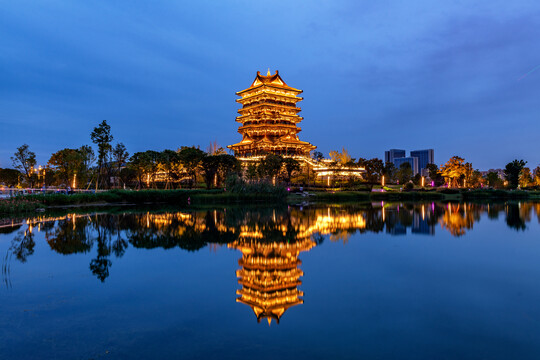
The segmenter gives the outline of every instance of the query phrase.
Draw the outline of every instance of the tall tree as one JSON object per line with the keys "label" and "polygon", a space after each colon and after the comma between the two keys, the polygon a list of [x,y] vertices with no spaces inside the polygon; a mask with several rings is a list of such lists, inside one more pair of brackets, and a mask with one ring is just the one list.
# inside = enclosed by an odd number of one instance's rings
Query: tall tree
{"label": "tall tree", "polygon": [[467,168],[464,163],[464,159],[458,156],[452,156],[446,164],[441,167],[441,175],[448,180],[449,186],[454,187],[460,187],[460,181],[466,176]]}
{"label": "tall tree", "polygon": [[30,185],[30,187],[33,187],[34,177],[34,168],[36,164],[36,157],[35,153],[29,150],[29,145],[25,144],[17,148],[17,150],[11,158],[14,168],[18,170],[24,174]]}
{"label": "tall tree", "polygon": [[398,169],[397,174],[397,176],[400,183],[400,184],[404,185],[405,184],[411,180],[413,174],[412,169],[410,163],[406,162],[405,162],[400,165],[399,171]]}
{"label": "tall tree", "polygon": [[312,155],[312,159],[318,162],[322,160],[323,158],[324,160],[324,156],[322,152],[318,151],[314,151]]}
{"label": "tall tree", "polygon": [[287,174],[287,181],[290,182],[291,180],[292,175],[294,172],[298,172],[300,169],[300,165],[299,161],[293,158],[288,158],[283,159],[283,163],[285,167],[285,170]]}
{"label": "tall tree", "polygon": [[396,180],[397,170],[393,162],[386,162],[383,170],[383,174],[385,177],[385,182],[388,183],[392,183]]}
{"label": "tall tree", "polygon": [[165,189],[168,189],[171,184],[173,177],[177,178],[180,166],[177,152],[169,149],[165,149],[167,150],[162,151],[160,155],[160,171],[163,171],[166,175],[166,180],[167,178]]}
{"label": "tall tree", "polygon": [[347,166],[351,165],[354,163],[355,159],[350,156],[348,152],[344,147],[341,152],[337,151],[332,151],[329,153],[330,157],[333,161],[342,165]]}
{"label": "tall tree", "polygon": [[151,156],[146,152],[136,152],[131,156],[130,161],[128,165],[130,169],[134,171],[137,177],[138,189],[142,189],[142,183],[144,179],[145,175],[149,178],[152,166],[151,162],[152,162]]}
{"label": "tall tree", "polygon": [[219,157],[218,158],[218,184],[222,184],[227,178],[233,174],[237,174],[241,173],[241,164],[239,160],[235,156],[227,154],[219,154],[215,156]]}
{"label": "tall tree", "polygon": [[508,187],[511,189],[516,189],[519,184],[519,177],[522,170],[525,166],[527,162],[523,160],[519,160],[515,159],[515,160],[507,164],[504,170],[505,177],[508,182]]}
{"label": "tall tree", "polygon": [[126,163],[129,158],[129,154],[124,144],[120,142],[120,143],[115,144],[117,145],[112,149],[112,160],[114,161],[115,167],[115,178],[119,178],[122,181],[120,174],[122,167],[126,165]]}
{"label": "tall tree", "polygon": [[269,154],[261,160],[258,169],[259,173],[263,176],[273,179],[278,175],[281,170],[283,163],[283,157],[273,154]]}
{"label": "tall tree", "polygon": [[4,169],[0,168],[0,183],[2,183],[6,185],[7,186],[16,186],[18,183],[21,172],[17,170],[13,169]]}
{"label": "tall tree", "polygon": [[501,183],[501,179],[499,177],[498,173],[493,171],[491,171],[487,173],[486,178],[487,185],[494,188],[496,187],[500,187]]}
{"label": "tall tree", "polygon": [[75,179],[76,174],[80,173],[84,166],[84,160],[83,156],[78,149],[73,149],[65,148],[67,149],[60,150],[52,154],[47,164],[55,171],[55,176],[58,185],[63,184],[66,186],[70,186]]}
{"label": "tall tree", "polygon": [[223,147],[222,147],[218,144],[217,140],[214,140],[212,143],[211,141],[207,149],[207,154],[211,155],[215,155],[226,154],[226,153]]}
{"label": "tall tree", "polygon": [[[111,133],[111,129],[106,120],[104,120],[96,127],[95,127],[91,134],[91,138],[92,142],[98,146],[98,172],[96,182],[96,190],[97,188],[100,177],[104,179],[102,172],[104,167],[105,162],[108,160],[108,156],[111,150],[111,144],[113,137]],[[102,181],[105,186],[108,183]]]}
{"label": "tall tree", "polygon": [[366,180],[370,183],[377,183],[380,181],[380,177],[385,173],[385,169],[384,162],[377,158],[373,158],[368,160],[361,158],[358,161],[358,165],[364,167],[366,174]]}
{"label": "tall tree", "polygon": [[196,178],[201,166],[202,159],[206,156],[205,152],[195,147],[182,147],[178,153],[179,160],[187,172],[190,179],[190,188],[192,188],[194,183],[196,183]]}
{"label": "tall tree", "polygon": [[[537,166],[534,170],[533,177],[534,175],[533,181],[534,179],[534,183],[536,186],[540,186],[540,165],[538,168]],[[538,214],[539,215],[540,217],[540,214]]]}
{"label": "tall tree", "polygon": [[427,164],[427,166],[429,177],[436,187],[440,186],[444,184],[444,178],[441,174],[437,165],[433,164]]}
{"label": "tall tree", "polygon": [[213,183],[217,183],[217,175],[219,164],[219,160],[218,156],[214,155],[210,155],[203,157],[201,162],[203,177],[205,182],[208,189],[212,188]]}
{"label": "tall tree", "polygon": [[530,168],[526,167],[524,167],[521,172],[519,178],[519,183],[520,187],[524,188],[532,185],[533,184],[533,180],[531,174],[531,172]]}

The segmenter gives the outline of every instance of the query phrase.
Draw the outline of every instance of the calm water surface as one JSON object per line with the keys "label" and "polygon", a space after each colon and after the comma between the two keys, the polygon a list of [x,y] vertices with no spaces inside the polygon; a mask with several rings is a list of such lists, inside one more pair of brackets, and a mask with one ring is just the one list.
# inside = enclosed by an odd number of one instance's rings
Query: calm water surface
{"label": "calm water surface", "polygon": [[0,252],[2,271],[0,294],[0,359],[219,359],[253,358],[258,359],[540,359],[540,203],[509,202],[496,204],[378,203],[349,206],[330,206],[227,209],[138,210],[49,215],[0,223]]}

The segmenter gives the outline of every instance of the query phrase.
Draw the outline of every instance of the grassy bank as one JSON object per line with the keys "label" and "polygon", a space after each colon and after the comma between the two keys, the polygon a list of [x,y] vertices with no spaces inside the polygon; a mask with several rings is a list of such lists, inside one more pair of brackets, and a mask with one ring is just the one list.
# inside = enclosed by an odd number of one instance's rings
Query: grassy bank
{"label": "grassy bank", "polygon": [[64,207],[75,206],[93,206],[107,204],[131,204],[135,205],[158,204],[181,206],[204,204],[266,203],[271,204],[285,202],[287,193],[283,191],[269,192],[248,192],[244,193],[228,192],[218,189],[216,190],[144,190],[140,191],[114,190],[105,192],[76,194],[69,195],[63,194],[40,194],[21,196],[9,199],[0,200],[0,214],[4,215],[31,212],[38,208]]}
{"label": "grassy bank", "polygon": [[331,192],[314,192],[308,197],[294,196],[290,198],[297,202],[301,200],[320,203],[321,202],[344,202],[367,201],[469,201],[476,200],[491,201],[489,200],[497,201],[511,199],[536,200],[540,200],[540,191],[520,191],[498,190],[489,189],[483,190],[451,189],[439,190],[398,191],[376,192],[357,192],[353,191]]}
{"label": "grassy bank", "polygon": [[0,200],[0,216],[4,217],[13,215],[33,213],[37,208],[74,207],[89,207],[93,206],[122,204],[143,205],[153,204],[178,206],[236,204],[240,205],[265,204],[273,205],[287,202],[293,204],[302,202],[317,203],[335,203],[381,201],[496,201],[512,199],[527,200],[540,200],[540,191],[477,190],[446,189],[441,191],[431,190],[426,190],[403,192],[396,191],[378,192],[357,191],[311,192],[306,196],[298,194],[287,194],[285,190],[259,192],[255,191],[235,192],[228,192],[219,189],[215,190],[144,190],[140,191],[116,190],[92,194],[93,193],[68,195],[62,194],[42,194],[22,196],[10,199]]}

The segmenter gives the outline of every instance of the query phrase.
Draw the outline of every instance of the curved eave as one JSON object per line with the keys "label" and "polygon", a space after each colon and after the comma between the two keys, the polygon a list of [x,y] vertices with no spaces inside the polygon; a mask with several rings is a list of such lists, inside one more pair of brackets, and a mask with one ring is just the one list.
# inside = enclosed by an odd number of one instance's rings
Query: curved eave
{"label": "curved eave", "polygon": [[261,88],[266,86],[267,87],[271,87],[278,89],[282,89],[290,91],[295,92],[298,94],[303,93],[303,90],[298,89],[290,87],[291,86],[284,86],[276,84],[261,83],[261,84],[236,92],[236,95],[241,96],[241,94]]}

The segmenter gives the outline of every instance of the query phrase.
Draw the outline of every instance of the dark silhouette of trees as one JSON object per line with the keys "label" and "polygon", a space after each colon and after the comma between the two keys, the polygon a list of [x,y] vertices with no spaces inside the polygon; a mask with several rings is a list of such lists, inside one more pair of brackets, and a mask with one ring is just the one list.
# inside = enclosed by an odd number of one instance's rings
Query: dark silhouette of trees
{"label": "dark silhouette of trees", "polygon": [[14,168],[18,170],[23,173],[31,188],[32,187],[35,179],[34,168],[36,164],[36,157],[35,153],[29,150],[29,145],[25,144],[20,146],[11,158]]}
{"label": "dark silhouette of trees", "polygon": [[190,179],[189,183],[189,187],[192,188],[194,184],[196,184],[197,179],[197,175],[201,168],[201,163],[203,159],[206,155],[203,151],[195,147],[182,147],[178,153],[178,158],[180,162],[184,168]]}
{"label": "dark silhouette of trees", "polygon": [[515,160],[507,164],[504,170],[505,177],[508,182],[508,187],[511,189],[516,189],[519,184],[519,179],[521,172],[525,166],[527,162],[523,160],[519,160],[515,159]]}
{"label": "dark silhouette of trees", "polygon": [[293,158],[285,158],[283,161],[284,166],[287,174],[287,182],[290,182],[292,176],[294,172],[296,172],[300,171],[300,165],[299,161]]}
{"label": "dark silhouette of trees", "polygon": [[96,189],[98,188],[98,184],[101,178],[101,186],[106,187],[108,186],[109,180],[107,174],[103,174],[104,167],[109,158],[110,152],[112,148],[111,144],[113,137],[111,133],[111,129],[106,120],[104,120],[96,127],[95,127],[91,134],[91,138],[92,142],[98,146],[98,169],[96,181]]}

